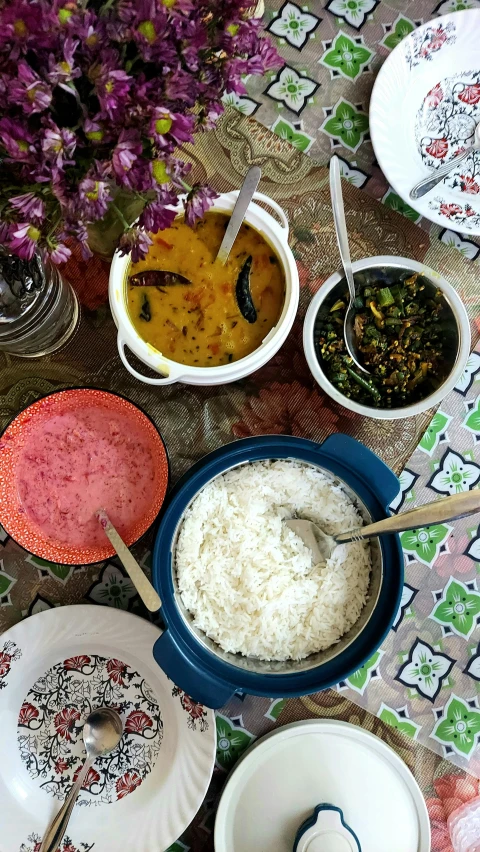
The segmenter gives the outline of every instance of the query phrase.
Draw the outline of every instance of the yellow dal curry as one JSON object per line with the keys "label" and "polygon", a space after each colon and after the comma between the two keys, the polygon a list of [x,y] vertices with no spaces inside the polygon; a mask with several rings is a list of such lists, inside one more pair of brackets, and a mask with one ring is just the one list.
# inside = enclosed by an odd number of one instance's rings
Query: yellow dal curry
{"label": "yellow dal curry", "polygon": [[[285,284],[282,266],[274,251],[259,232],[243,223],[225,266],[213,262],[230,218],[226,214],[211,212],[192,229],[178,218],[171,227],[152,236],[153,243],[145,260],[131,266],[128,274],[133,275],[146,270],[165,270],[181,274],[191,281],[192,285],[174,284],[162,287],[128,285],[127,291],[129,316],[136,330],[143,339],[172,360],[183,364],[202,367],[223,365],[241,359],[255,350],[278,321],[284,304]],[[255,322],[248,322],[241,312],[236,290],[238,278],[248,257],[252,257],[250,292],[257,315]]]}

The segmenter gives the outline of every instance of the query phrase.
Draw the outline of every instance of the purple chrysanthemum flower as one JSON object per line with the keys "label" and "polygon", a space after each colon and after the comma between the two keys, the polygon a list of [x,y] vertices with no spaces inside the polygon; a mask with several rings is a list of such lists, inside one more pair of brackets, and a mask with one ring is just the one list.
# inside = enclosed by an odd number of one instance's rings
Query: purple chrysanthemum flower
{"label": "purple chrysanthemum flower", "polygon": [[185,219],[188,225],[193,226],[198,219],[201,219],[211,206],[216,198],[218,197],[218,193],[213,190],[209,187],[196,184],[189,192],[184,202],[185,212]]}
{"label": "purple chrysanthemum flower", "polygon": [[132,262],[135,263],[145,258],[153,241],[147,232],[138,227],[132,227],[121,236],[119,243],[119,250],[121,255],[125,255],[131,253]]}
{"label": "purple chrysanthemum flower", "polygon": [[63,45],[63,59],[56,61],[56,58],[52,53],[49,58],[49,71],[47,76],[52,85],[58,85],[65,86],[71,81],[81,75],[81,69],[75,66],[75,53],[80,41],[72,39],[69,35]]}
{"label": "purple chrysanthemum flower", "polygon": [[18,255],[21,259],[31,260],[34,255],[38,245],[38,241],[41,236],[41,231],[30,222],[17,224],[10,234],[8,247]]}
{"label": "purple chrysanthemum flower", "polygon": [[74,163],[72,156],[76,147],[76,136],[72,131],[67,128],[60,128],[52,120],[43,132],[42,145],[42,150],[45,157],[48,162],[54,164],[58,169],[62,169],[65,165]]}
{"label": "purple chrysanthemum flower", "polygon": [[13,226],[9,223],[0,221],[0,245],[4,246],[8,245],[12,231],[15,226]]}
{"label": "purple chrysanthemum flower", "polygon": [[26,47],[29,41],[41,29],[42,11],[37,3],[26,0],[14,0],[4,5],[0,12],[0,47],[5,46],[10,52],[10,58],[14,60],[18,58],[22,49]]}
{"label": "purple chrysanthemum flower", "polygon": [[[69,238],[73,238],[80,246],[81,252],[84,259],[87,260],[93,256],[93,254],[88,244],[88,233],[86,225],[82,220],[77,218],[71,219],[67,217],[64,222],[63,227],[59,235],[59,239],[62,241]],[[78,211],[75,211],[75,216],[78,217]]]}
{"label": "purple chrysanthemum flower", "polygon": [[121,131],[118,142],[113,151],[112,158],[113,170],[120,184],[128,184],[128,174],[137,159],[142,153],[142,144],[140,132],[134,129],[127,129]]}
{"label": "purple chrysanthemum flower", "polygon": [[171,226],[177,214],[176,206],[177,202],[177,196],[175,192],[171,190],[164,190],[156,200],[146,205],[139,219],[140,226],[153,233]]}
{"label": "purple chrysanthemum flower", "polygon": [[0,118],[0,140],[10,158],[21,163],[27,163],[32,162],[32,155],[35,150],[33,144],[33,137],[25,126],[17,120],[13,120],[7,117]]}
{"label": "purple chrysanthemum flower", "polygon": [[112,199],[109,186],[107,182],[98,178],[94,175],[88,175],[80,181],[78,188],[78,197],[75,201],[72,210],[78,210],[85,219],[89,222],[96,221],[104,216]]}
{"label": "purple chrysanthemum flower", "polygon": [[167,148],[173,151],[176,144],[180,144],[193,141],[193,130],[195,122],[195,117],[191,115],[182,115],[178,113],[174,113],[162,107],[156,107],[153,113],[150,124],[150,133],[157,145],[163,149]]}
{"label": "purple chrysanthemum flower", "polygon": [[23,218],[27,218],[31,220],[43,221],[45,214],[45,205],[44,201],[32,192],[27,193],[10,198],[9,203]]}
{"label": "purple chrysanthemum flower", "polygon": [[17,65],[17,77],[11,80],[7,92],[9,102],[21,107],[24,113],[28,115],[45,110],[49,107],[52,97],[52,93],[50,87],[37,75],[26,61],[20,60]]}
{"label": "purple chrysanthemum flower", "polygon": [[115,69],[106,65],[96,80],[96,93],[100,103],[101,111],[105,113],[110,119],[115,119],[118,111],[123,108],[128,97],[130,90],[132,79],[123,69]]}
{"label": "purple chrysanthemum flower", "polygon": [[53,262],[57,264],[65,263],[71,255],[71,249],[62,243],[57,243],[52,246],[49,252],[50,257]]}

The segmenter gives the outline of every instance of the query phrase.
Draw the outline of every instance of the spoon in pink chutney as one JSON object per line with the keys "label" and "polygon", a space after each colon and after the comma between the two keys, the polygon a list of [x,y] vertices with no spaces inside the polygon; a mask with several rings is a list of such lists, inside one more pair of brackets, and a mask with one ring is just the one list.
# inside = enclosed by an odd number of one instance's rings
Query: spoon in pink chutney
{"label": "spoon in pink chutney", "polygon": [[108,539],[116,551],[117,555],[137,590],[143,602],[148,610],[152,612],[158,611],[161,606],[161,599],[151,583],[145,575],[140,566],[111,522],[106,512],[102,509],[98,509],[95,513],[95,516]]}

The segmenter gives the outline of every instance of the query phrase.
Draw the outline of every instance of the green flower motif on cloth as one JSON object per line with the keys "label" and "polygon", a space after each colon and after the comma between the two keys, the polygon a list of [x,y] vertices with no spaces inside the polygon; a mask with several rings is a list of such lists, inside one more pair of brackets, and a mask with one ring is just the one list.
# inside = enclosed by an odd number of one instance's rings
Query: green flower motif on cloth
{"label": "green flower motif on cloth", "polygon": [[480,395],[475,401],[474,406],[468,410],[464,421],[462,424],[463,427],[475,435],[478,436],[480,432]]}
{"label": "green flower motif on cloth", "polygon": [[406,716],[406,708],[399,711],[389,707],[382,702],[377,715],[380,720],[400,731],[413,739],[416,739],[421,727]]}
{"label": "green flower motif on cloth", "polygon": [[334,15],[346,21],[349,25],[358,30],[363,26],[368,15],[375,10],[381,0],[329,0],[325,7]]}
{"label": "green flower motif on cloth", "polygon": [[418,446],[419,449],[431,456],[437,447],[439,442],[442,437],[446,437],[445,432],[452,419],[452,417],[438,410],[435,414],[431,421]]}
{"label": "green flower motif on cloth", "polygon": [[420,214],[401,199],[399,195],[395,193],[391,188],[388,191],[382,199],[382,202],[389,208],[400,213],[415,223],[421,218]]}
{"label": "green flower motif on cloth", "polygon": [[318,26],[321,19],[309,13],[295,4],[287,1],[280,11],[279,15],[272,20],[265,28],[269,32],[284,40],[293,47],[299,50],[303,47],[307,40]]}
{"label": "green flower motif on cloth", "polygon": [[355,107],[346,100],[341,99],[331,110],[328,110],[328,114],[321,128],[326,134],[336,139],[353,152],[357,150],[362,143],[365,135],[369,128],[368,116],[365,113],[357,111]]}
{"label": "green flower motif on cloth", "polygon": [[307,77],[300,74],[295,70],[286,64],[279,73],[273,83],[268,86],[265,92],[270,98],[281,102],[289,109],[299,115],[305,107],[307,101],[316,91],[320,87],[317,82]]}
{"label": "green flower motif on cloth", "polygon": [[410,33],[415,29],[415,24],[410,20],[401,16],[399,16],[386,34],[381,43],[390,50],[392,50]]}
{"label": "green flower motif on cloth", "polygon": [[437,471],[431,478],[427,485],[438,493],[448,495],[467,491],[472,489],[476,484],[480,477],[480,467],[473,462],[468,461],[460,454],[451,450],[446,452],[440,463]]}
{"label": "green flower motif on cloth", "polygon": [[374,674],[379,675],[377,668],[380,659],[384,652],[379,650],[358,670],[352,675],[346,679],[345,684],[361,695],[363,695]]}
{"label": "green flower motif on cloth", "polygon": [[124,574],[120,568],[113,564],[107,563],[101,573],[97,582],[92,585],[86,596],[95,603],[112,606],[121,609],[128,610],[129,606],[129,601],[137,596],[136,590],[129,578]]}
{"label": "green flower motif on cloth", "polygon": [[474,0],[447,0],[435,9],[436,15],[444,15],[453,12],[479,8],[479,3]]}
{"label": "green flower motif on cloth", "polygon": [[286,140],[292,144],[298,150],[306,153],[314,142],[314,138],[307,134],[298,130],[289,122],[282,118],[278,118],[274,123],[271,128],[272,131],[281,138]]}
{"label": "green flower motif on cloth", "polygon": [[16,579],[10,576],[7,572],[3,570],[3,561],[0,560],[0,606],[11,606],[11,601],[10,592],[13,586],[16,582]]}
{"label": "green flower motif on cloth", "polygon": [[475,581],[471,581],[468,586],[452,577],[447,585],[439,595],[439,600],[429,617],[465,639],[469,638],[477,624],[480,611],[480,595],[476,589]]}
{"label": "green flower motif on cloth", "polygon": [[420,475],[405,468],[398,477],[400,485],[400,489],[397,495],[391,503],[389,508],[394,512],[398,512],[405,501],[414,499],[413,487],[419,476]]}
{"label": "green flower motif on cloth", "polygon": [[268,710],[265,714],[265,718],[269,719],[273,721],[277,721],[285,706],[287,702],[287,699],[278,698],[273,700]]}
{"label": "green flower motif on cloth", "polygon": [[417,693],[433,702],[436,698],[445,681],[455,664],[455,660],[448,656],[439,652],[417,637],[409,653],[406,661],[397,674],[395,679],[404,685],[413,688]]}
{"label": "green flower motif on cloth", "polygon": [[480,730],[480,710],[452,694],[430,736],[447,749],[447,754],[451,749],[461,756],[469,757],[476,747]]}
{"label": "green flower motif on cloth", "polygon": [[341,75],[351,80],[355,80],[362,72],[374,54],[360,43],[362,37],[358,37],[355,41],[350,38],[344,33],[340,32],[333,42],[332,46],[323,56],[319,62],[330,69],[333,77]]}
{"label": "green flower motif on cloth", "polygon": [[453,528],[446,524],[434,525],[436,526],[424,527],[406,531],[400,534],[400,539],[403,550],[425,565],[431,568],[434,564],[440,552],[441,547],[448,538]]}
{"label": "green flower motif on cloth", "polygon": [[[477,380],[480,370],[480,354],[477,352],[471,352],[466,364],[463,372],[459,380],[455,386],[455,389],[464,396],[466,396],[474,382]],[[469,412],[472,409],[468,408]]]}
{"label": "green flower motif on cloth", "polygon": [[238,94],[231,92],[233,93],[226,93],[222,98],[222,103],[226,106],[234,107],[244,115],[251,116],[257,111],[260,105],[258,102],[251,98],[244,96],[236,95]]}
{"label": "green flower motif on cloth", "polygon": [[39,569],[39,573],[41,577],[49,576],[53,579],[65,584],[72,574],[73,572],[73,566],[69,565],[64,565],[53,563],[32,555],[26,556],[26,561]]}
{"label": "green flower motif on cloth", "polygon": [[217,743],[216,762],[218,767],[228,772],[232,768],[239,758],[255,739],[254,735],[249,732],[242,727],[234,725],[230,719],[217,712],[216,717]]}

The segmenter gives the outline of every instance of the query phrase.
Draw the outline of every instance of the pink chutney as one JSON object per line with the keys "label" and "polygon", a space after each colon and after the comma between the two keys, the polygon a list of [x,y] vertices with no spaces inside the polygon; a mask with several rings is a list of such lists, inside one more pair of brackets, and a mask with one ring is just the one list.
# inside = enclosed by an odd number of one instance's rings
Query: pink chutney
{"label": "pink chutney", "polygon": [[106,544],[105,534],[94,514],[99,508],[103,508],[121,535],[127,538],[129,529],[146,514],[153,494],[154,466],[148,438],[141,426],[131,417],[100,407],[87,407],[82,409],[54,415],[41,421],[31,430],[19,455],[16,471],[17,487],[21,505],[28,516],[49,539],[74,547],[93,547]]}

